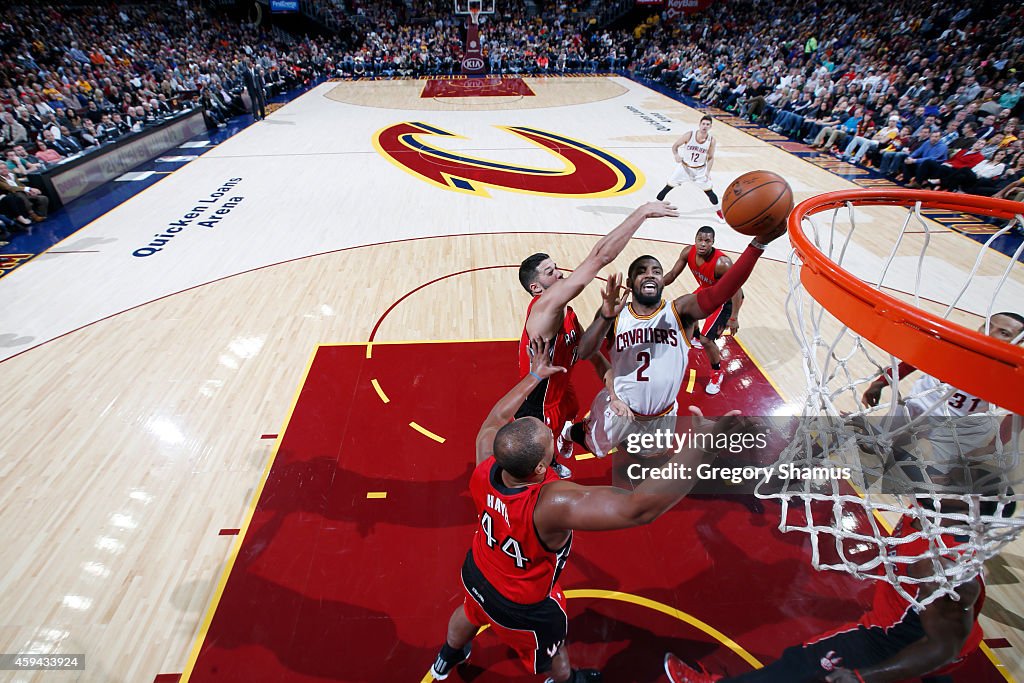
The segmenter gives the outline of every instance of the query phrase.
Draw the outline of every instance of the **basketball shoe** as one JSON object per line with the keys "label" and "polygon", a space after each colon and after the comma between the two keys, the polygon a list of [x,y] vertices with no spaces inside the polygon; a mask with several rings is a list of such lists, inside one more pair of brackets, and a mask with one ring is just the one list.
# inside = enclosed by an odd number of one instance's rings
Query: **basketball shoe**
{"label": "basketball shoe", "polygon": [[691,340],[691,347],[699,350],[704,348],[698,337],[694,336]]}
{"label": "basketball shoe", "polygon": [[713,370],[711,374],[711,378],[706,388],[706,393],[710,395],[715,395],[719,393],[721,389],[721,385],[724,380],[725,375],[724,371],[720,369],[721,370]]}
{"label": "basketball shoe", "polygon": [[573,453],[573,442],[569,432],[574,424],[570,421],[566,421],[556,439],[555,447],[561,457],[566,458],[571,458]]}
{"label": "basketball shoe", "polygon": [[439,653],[431,669],[431,674],[434,679],[438,680],[442,680],[446,679],[452,670],[459,665],[468,660],[471,653],[472,643],[468,643],[463,649],[455,652],[455,654],[446,659],[444,655],[446,649],[451,650],[450,646],[445,645]]}
{"label": "basketball shoe", "polygon": [[716,215],[719,222],[724,225],[726,222],[723,212],[719,209],[720,210],[716,210]]}
{"label": "basketball shoe", "polygon": [[669,680],[673,683],[713,683],[722,679],[722,676],[708,673],[701,665],[701,671],[696,670],[686,664],[674,654],[666,653],[664,661],[664,668]]}
{"label": "basketball shoe", "polygon": [[572,471],[568,467],[556,461],[552,461],[552,468],[560,479],[568,479],[572,477]]}

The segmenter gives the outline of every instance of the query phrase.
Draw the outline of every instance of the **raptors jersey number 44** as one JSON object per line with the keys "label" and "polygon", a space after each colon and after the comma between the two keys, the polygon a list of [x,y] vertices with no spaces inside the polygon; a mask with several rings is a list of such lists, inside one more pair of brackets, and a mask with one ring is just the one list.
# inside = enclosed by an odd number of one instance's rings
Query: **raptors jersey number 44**
{"label": "raptors jersey number 44", "polygon": [[674,405],[687,367],[688,343],[679,318],[672,304],[663,300],[658,309],[650,315],[642,316],[635,312],[631,304],[620,312],[615,322],[613,342],[611,346],[611,362],[614,373],[614,388],[616,393],[634,412],[645,416],[660,415]]}

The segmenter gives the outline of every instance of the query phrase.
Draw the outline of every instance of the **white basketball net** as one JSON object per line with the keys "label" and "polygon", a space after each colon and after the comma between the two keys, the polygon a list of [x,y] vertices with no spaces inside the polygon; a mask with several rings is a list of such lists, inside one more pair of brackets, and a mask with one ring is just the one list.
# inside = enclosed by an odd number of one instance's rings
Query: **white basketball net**
{"label": "white basketball net", "polygon": [[[877,406],[865,408],[860,399],[869,384],[887,370],[896,378],[900,360],[861,337],[817,303],[800,283],[800,258],[795,251],[790,256],[787,313],[792,331],[802,349],[808,394],[794,435],[778,461],[804,467],[850,467],[852,479],[769,480],[757,486],[758,497],[778,500],[782,505],[780,530],[808,533],[815,568],[847,571],[861,579],[885,580],[918,609],[945,594],[957,599],[956,588],[981,573],[984,563],[1019,534],[1024,523],[1024,479],[1020,450],[1022,419],[994,407],[960,417],[944,407],[974,399],[939,381],[923,382],[920,370],[901,381],[890,379]],[[867,283],[973,329],[999,310],[1023,312],[1024,268],[1018,261],[1024,245],[1008,260],[990,251],[988,244],[1013,229],[1012,221],[978,248],[973,268],[966,273],[944,262],[940,249],[974,250],[970,242],[927,220],[919,203],[906,207],[867,207],[850,204],[803,218],[803,231],[826,256]],[[899,226],[903,224],[890,248],[865,242],[866,223],[878,235],[880,225]],[[917,520],[920,529],[896,538],[879,518],[894,522],[901,517]],[[931,569],[922,576],[907,576],[907,568],[920,561]],[[907,544],[917,541],[915,548],[927,548],[911,554]],[[920,583],[933,584],[933,589],[917,591]]]}

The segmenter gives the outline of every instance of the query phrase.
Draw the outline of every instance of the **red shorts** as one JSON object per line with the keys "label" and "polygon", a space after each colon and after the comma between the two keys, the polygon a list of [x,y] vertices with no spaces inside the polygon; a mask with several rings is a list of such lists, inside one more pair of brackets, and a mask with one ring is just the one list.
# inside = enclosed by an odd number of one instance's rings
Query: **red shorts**
{"label": "red shorts", "polygon": [[[491,598],[487,602],[493,615],[487,612],[469,590],[465,589],[464,611],[470,622],[479,627],[488,624],[501,641],[514,649],[523,663],[532,673],[539,674],[550,670],[553,656],[565,642],[567,625],[566,599],[560,586],[556,583],[549,597],[540,603],[528,606],[515,605],[511,607]],[[510,628],[499,622],[514,626]]]}
{"label": "red shorts", "polygon": [[575,422],[579,413],[579,404],[575,392],[574,387],[570,384],[566,389],[560,402],[556,405],[544,406],[544,421],[557,438],[565,422]]}

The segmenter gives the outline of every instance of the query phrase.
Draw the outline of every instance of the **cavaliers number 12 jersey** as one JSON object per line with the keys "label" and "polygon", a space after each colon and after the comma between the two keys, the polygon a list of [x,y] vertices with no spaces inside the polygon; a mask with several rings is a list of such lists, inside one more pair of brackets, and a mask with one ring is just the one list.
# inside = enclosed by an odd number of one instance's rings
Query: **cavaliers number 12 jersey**
{"label": "cavaliers number 12 jersey", "polygon": [[687,368],[688,342],[679,318],[672,304],[663,300],[658,308],[652,315],[642,316],[635,313],[631,304],[620,312],[615,322],[611,358],[614,375],[615,393],[637,414],[651,416],[663,414],[674,405]]}
{"label": "cavaliers number 12 jersey", "polygon": [[685,143],[680,151],[680,155],[683,164],[691,168],[699,168],[704,167],[707,163],[708,152],[712,141],[712,135],[709,133],[703,143],[697,141],[698,130],[694,130],[691,134],[689,141]]}

